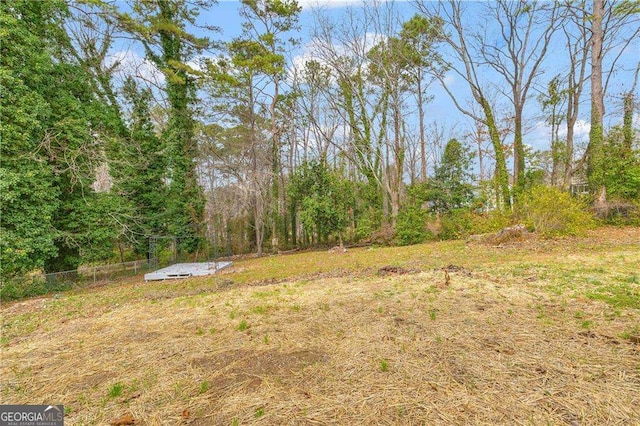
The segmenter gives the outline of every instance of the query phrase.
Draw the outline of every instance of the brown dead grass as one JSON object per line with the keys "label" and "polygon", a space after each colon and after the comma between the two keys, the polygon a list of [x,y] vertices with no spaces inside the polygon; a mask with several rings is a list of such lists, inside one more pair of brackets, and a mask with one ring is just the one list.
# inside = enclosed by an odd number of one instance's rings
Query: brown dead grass
{"label": "brown dead grass", "polygon": [[[238,272],[207,280],[149,284],[136,281],[49,298],[19,302],[3,307],[4,337],[0,370],[0,403],[65,404],[67,425],[106,424],[129,414],[140,424],[372,424],[635,424],[640,422],[640,345],[625,337],[640,324],[639,306],[618,307],[585,297],[594,277],[605,284],[640,270],[640,230],[627,228],[625,235],[600,231],[582,239],[524,243],[508,248],[436,244],[397,249],[364,249],[341,255],[360,265],[349,270],[350,264],[338,261],[337,269],[306,270],[296,275],[298,261],[308,266],[339,255],[309,253],[263,259],[265,273],[259,275],[261,259],[237,263]],[[291,270],[278,275],[269,263],[274,261]],[[124,388],[119,396],[109,396],[116,383]]]}

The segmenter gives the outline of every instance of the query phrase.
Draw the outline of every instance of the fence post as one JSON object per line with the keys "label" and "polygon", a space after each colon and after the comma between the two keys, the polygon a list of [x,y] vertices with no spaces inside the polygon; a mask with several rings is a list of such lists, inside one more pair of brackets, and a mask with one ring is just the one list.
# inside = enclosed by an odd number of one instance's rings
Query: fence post
{"label": "fence post", "polygon": [[137,261],[134,261],[134,275],[137,274]]}
{"label": "fence post", "polygon": [[96,281],[96,268],[94,265],[93,270],[93,282],[95,285]]}

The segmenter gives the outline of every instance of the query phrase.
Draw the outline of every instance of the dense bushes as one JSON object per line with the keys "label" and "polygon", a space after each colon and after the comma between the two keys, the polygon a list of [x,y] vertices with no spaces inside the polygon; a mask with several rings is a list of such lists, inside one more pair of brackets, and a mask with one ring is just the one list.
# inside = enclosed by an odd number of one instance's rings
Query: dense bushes
{"label": "dense bushes", "polygon": [[514,223],[514,219],[512,214],[496,210],[488,212],[480,213],[475,209],[461,209],[452,211],[442,217],[440,231],[437,238],[442,240],[466,238],[470,235],[477,234],[493,233]]}
{"label": "dense bushes", "polygon": [[440,212],[425,208],[429,204],[429,200],[424,201],[421,208],[413,201],[401,211],[398,217],[396,229],[396,242],[401,245],[413,244],[433,240],[444,240],[465,238],[470,235],[492,233],[519,222],[525,223],[529,229],[535,230],[541,237],[554,237],[570,235],[578,235],[595,226],[595,220],[587,205],[566,192],[554,187],[542,186],[535,186],[523,194],[515,212],[505,212],[498,210],[483,212],[478,206],[472,205],[466,208],[461,208]]}
{"label": "dense bushes", "polygon": [[0,286],[0,302],[5,303],[14,300],[23,299],[29,297],[39,296],[51,293],[65,291],[71,289],[74,284],[69,280],[52,280],[48,283],[44,278],[37,276],[27,276],[19,278],[4,279]]}
{"label": "dense bushes", "polygon": [[402,245],[407,245],[436,240],[447,240],[464,238],[473,234],[482,234],[495,232],[514,223],[515,219],[512,214],[496,211],[480,213],[475,208],[456,209],[442,214],[413,206],[402,210],[398,216],[395,235],[397,244]]}
{"label": "dense bushes", "polygon": [[558,188],[545,186],[537,186],[524,194],[519,210],[519,214],[524,220],[528,227],[532,228],[540,235],[546,237],[553,237],[567,235],[578,235],[595,226],[595,222],[592,216],[581,202]]}
{"label": "dense bushes", "polygon": [[350,210],[354,204],[352,188],[349,181],[343,178],[334,170],[329,169],[325,163],[313,161],[301,165],[297,171],[291,178],[287,188],[290,203],[293,209],[300,212],[300,219],[306,232],[310,235],[315,242],[326,243],[330,236],[338,235],[340,239],[349,222],[350,216]]}
{"label": "dense bushes", "polygon": [[620,202],[624,200],[640,200],[640,141],[635,137],[632,131],[628,141],[623,134],[623,129],[619,127],[613,127],[606,139],[607,160],[607,166],[603,171],[604,175],[603,180],[607,190],[607,197]]}
{"label": "dense bushes", "polygon": [[427,228],[427,211],[415,206],[411,206],[411,207],[404,209],[399,213],[396,226],[396,236],[398,244],[403,245],[417,244],[428,240],[431,236],[431,234]]}

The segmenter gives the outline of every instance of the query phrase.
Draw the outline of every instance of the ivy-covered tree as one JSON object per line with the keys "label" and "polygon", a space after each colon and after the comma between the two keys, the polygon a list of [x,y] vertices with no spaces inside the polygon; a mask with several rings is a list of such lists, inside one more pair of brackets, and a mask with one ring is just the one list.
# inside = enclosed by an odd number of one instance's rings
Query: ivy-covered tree
{"label": "ivy-covered tree", "polygon": [[[119,10],[104,1],[103,6],[105,10],[118,24],[120,28],[138,41],[144,49],[146,58],[162,72],[165,78],[164,92],[166,96],[168,105],[166,126],[161,135],[165,151],[166,177],[169,184],[166,200],[166,224],[168,233],[180,237],[180,248],[187,251],[195,251],[201,239],[205,200],[199,183],[196,169],[197,145],[193,107],[196,99],[196,80],[202,74],[186,64],[211,45],[211,41],[205,37],[198,37],[187,29],[191,26],[199,26],[197,18],[201,10],[206,9],[211,5],[211,1],[201,1],[196,4],[181,1],[161,0],[151,2],[135,0],[128,11]],[[209,30],[215,30],[214,26],[205,26]]]}
{"label": "ivy-covered tree", "polygon": [[150,89],[141,88],[133,78],[128,78],[125,82],[122,89],[124,97],[130,106],[129,133],[122,147],[119,162],[120,166],[118,171],[114,172],[117,176],[115,189],[131,202],[133,210],[133,214],[129,221],[132,231],[131,241],[136,254],[148,254],[148,237],[155,235],[166,235],[166,206],[165,202],[168,190],[165,179],[166,175],[166,163],[163,150],[164,145],[156,133],[151,116],[152,93]]}
{"label": "ivy-covered tree", "polygon": [[603,181],[607,189],[608,197],[617,200],[640,200],[640,143],[636,134],[637,132],[631,129],[630,144],[627,141],[629,131],[623,127],[614,127],[610,131],[605,140],[604,148],[607,153],[607,166],[604,170],[603,175]]}
{"label": "ivy-covered tree", "polygon": [[315,242],[326,243],[330,236],[337,236],[342,244],[342,234],[348,225],[350,208],[353,204],[352,193],[349,182],[333,171],[329,170],[326,163],[315,161],[301,165],[290,179],[288,186],[288,193],[290,202],[300,214],[300,218],[305,230],[309,235],[314,237]]}
{"label": "ivy-covered tree", "polygon": [[444,45],[450,48],[450,57],[443,57],[443,61],[447,69],[464,80],[468,85],[472,96],[482,113],[476,113],[473,109],[465,106],[447,84],[444,74],[439,74],[438,79],[458,110],[472,119],[485,125],[492,145],[495,164],[496,204],[508,210],[511,208],[512,195],[509,185],[509,176],[506,161],[506,157],[495,108],[491,101],[491,91],[483,79],[481,69],[485,63],[476,59],[483,53],[482,32],[469,23],[472,17],[465,3],[458,0],[449,0],[446,5],[440,3],[423,1],[417,2],[419,9],[429,18],[433,20],[441,20],[444,30],[440,35]]}

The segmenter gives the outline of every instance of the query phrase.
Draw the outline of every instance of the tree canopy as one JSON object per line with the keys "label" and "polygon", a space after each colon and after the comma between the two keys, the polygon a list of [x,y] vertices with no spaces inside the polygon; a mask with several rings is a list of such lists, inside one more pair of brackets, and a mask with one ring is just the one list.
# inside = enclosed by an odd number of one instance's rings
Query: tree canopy
{"label": "tree canopy", "polygon": [[[532,1],[473,3],[457,1],[371,4],[312,13],[294,0],[243,0],[237,7],[237,30],[232,37],[221,32],[214,1],[16,1],[0,3],[0,137],[0,274],[7,281],[99,263],[152,257],[148,243],[165,237],[193,259],[211,257],[210,247],[221,245],[227,253],[274,251],[340,243],[412,243],[474,232],[518,218],[536,196],[557,193],[533,188],[544,184],[599,204],[597,211],[624,212],[624,220],[633,221],[640,193],[637,86],[640,65],[631,58],[640,41],[636,2],[624,2],[609,8],[603,0],[550,4]],[[608,200],[618,207],[606,209]]]}

